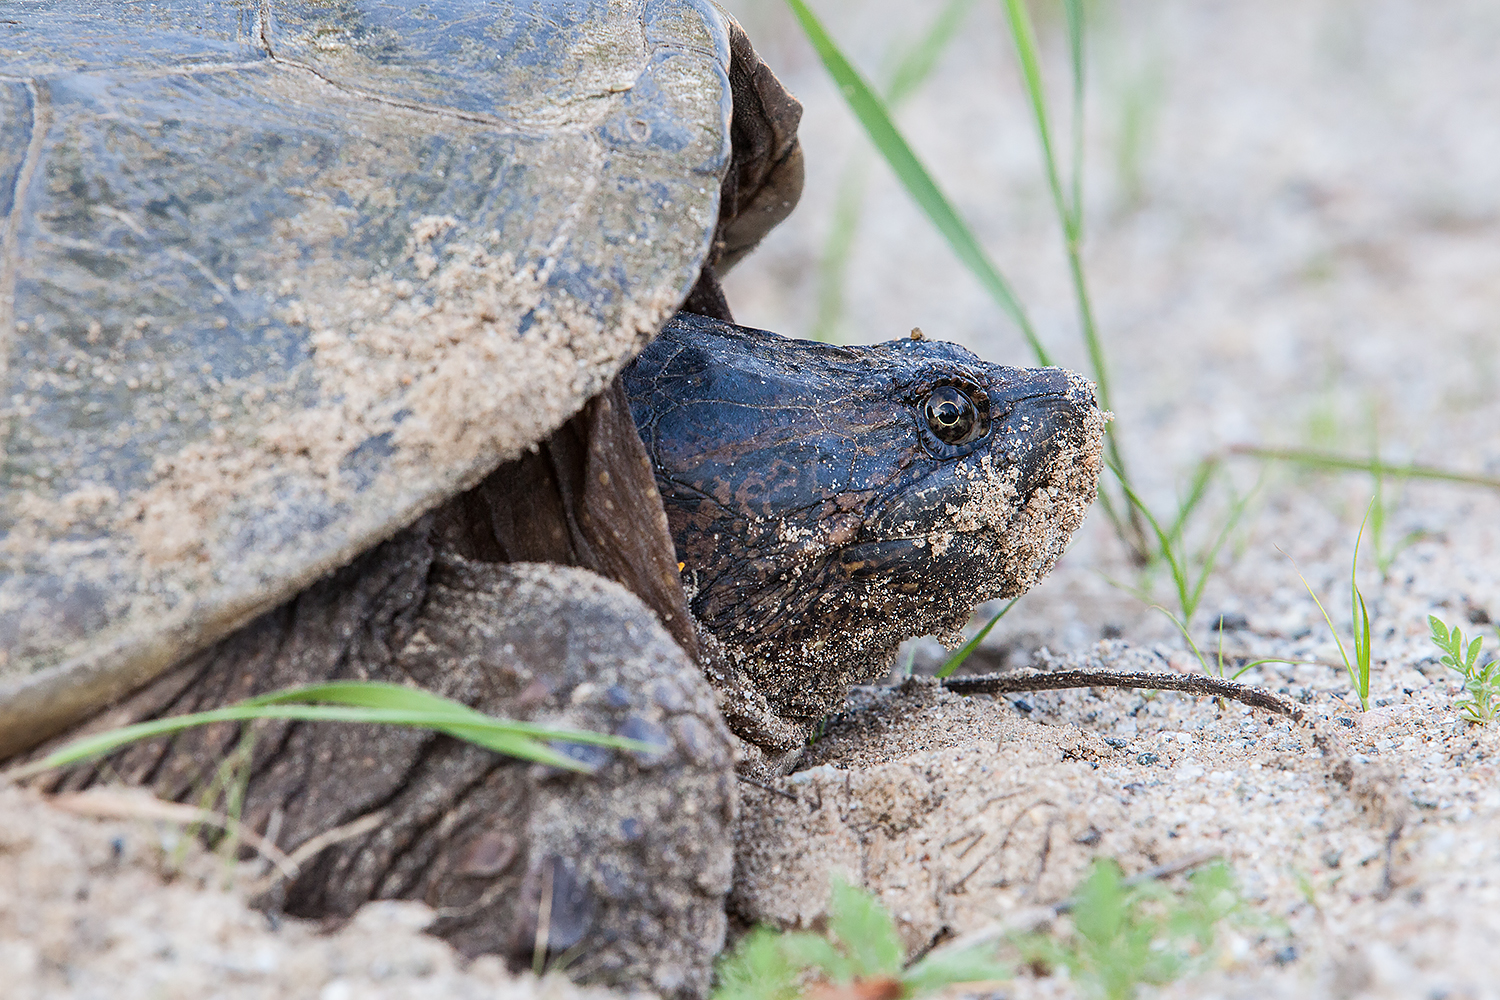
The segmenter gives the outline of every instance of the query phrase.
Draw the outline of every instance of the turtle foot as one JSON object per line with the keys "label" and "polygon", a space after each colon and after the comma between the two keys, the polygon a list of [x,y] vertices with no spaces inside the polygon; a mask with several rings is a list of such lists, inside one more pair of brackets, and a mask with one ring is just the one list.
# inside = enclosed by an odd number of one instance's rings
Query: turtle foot
{"label": "turtle foot", "polygon": [[[109,721],[193,711],[295,684],[354,678],[418,685],[496,715],[632,737],[659,749],[637,753],[554,743],[593,770],[584,774],[510,759],[432,732],[407,727],[256,722],[241,817],[291,855],[317,839],[332,840],[262,898],[261,904],[305,917],[345,917],[371,898],[415,898],[432,905],[438,916],[429,929],[468,954],[499,953],[518,969],[545,963],[580,981],[650,989],[667,996],[690,997],[707,993],[712,958],[723,945],[736,798],[732,739],[716,711],[711,687],[644,604],[621,587],[584,570],[542,564],[473,562],[434,549],[430,533],[419,524],[142,690]],[[123,750],[108,761],[109,771],[173,799],[196,801],[242,736],[226,724]],[[98,780],[104,766],[71,772],[61,784],[75,788]]]}

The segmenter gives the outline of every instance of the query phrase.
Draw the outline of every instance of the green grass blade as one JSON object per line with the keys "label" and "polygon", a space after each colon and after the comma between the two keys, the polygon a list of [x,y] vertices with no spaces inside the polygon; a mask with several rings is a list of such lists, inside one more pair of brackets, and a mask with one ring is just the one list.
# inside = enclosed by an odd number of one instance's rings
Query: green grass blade
{"label": "green grass blade", "polygon": [[[1092,305],[1081,254],[1083,232],[1082,176],[1083,160],[1083,134],[1084,18],[1081,0],[1065,0],[1073,90],[1073,114],[1071,198],[1065,198],[1053,146],[1035,32],[1024,0],[1002,0],[1033,115],[1043,156],[1043,166],[1059,220],[1064,232],[1070,278],[1073,286],[1082,337],[1086,347],[1101,408],[1113,411],[1109,372]],[[1140,522],[1141,506],[1128,504],[1123,519],[1116,517],[1112,507],[1105,507],[1118,536],[1130,546],[1141,561],[1149,560],[1145,531]],[[1106,436],[1107,461],[1123,488],[1131,487],[1116,429],[1112,426]]]}
{"label": "green grass blade", "polygon": [[[492,718],[469,706],[422,689],[386,682],[358,681],[341,681],[294,687],[251,698],[240,703],[249,706],[325,703],[357,708],[422,713],[449,718],[456,722],[482,721]],[[531,724],[507,722],[519,732]]]}
{"label": "green grass blade", "polygon": [[948,658],[935,675],[939,679],[943,679],[953,674],[978,647],[991,630],[1011,609],[1020,600],[1019,596],[1012,599],[995,615],[967,642]]}
{"label": "green grass blade", "polygon": [[1329,615],[1309,583],[1301,572],[1295,561],[1288,554],[1287,558],[1292,562],[1294,569],[1318,608],[1334,638],[1352,687],[1358,690],[1358,682],[1355,669],[1351,662],[1337,630],[1333,624]]}
{"label": "green grass blade", "polygon": [[1365,600],[1357,582],[1358,557],[1364,533],[1376,504],[1376,498],[1372,498],[1358,532],[1351,562],[1351,628],[1353,635],[1358,676],[1357,691],[1360,697],[1362,710],[1369,711],[1369,685],[1371,658],[1370,636],[1371,630],[1370,619]]}
{"label": "green grass blade", "polygon": [[1371,623],[1365,600],[1361,592],[1356,589],[1353,595],[1355,607],[1352,611],[1353,619],[1352,623],[1355,637],[1355,648],[1359,682],[1357,690],[1361,700],[1362,710],[1368,711],[1371,663]]}
{"label": "green grass blade", "polygon": [[[812,339],[837,343],[845,304],[844,297],[845,278],[855,244],[867,179],[863,162],[856,159],[845,171],[839,187],[819,267],[820,280]],[[922,85],[935,67],[942,52],[951,41],[974,0],[949,0],[920,39],[900,59],[886,87],[885,96],[887,107],[893,111]]]}
{"label": "green grass blade", "polygon": [[1017,296],[927,171],[895,125],[884,103],[838,48],[804,0],[786,0],[814,48],[871,141],[909,193],[963,263],[1022,332],[1040,365],[1053,364]]}
{"label": "green grass blade", "polygon": [[[1020,65],[1043,156],[1045,173],[1067,244],[1069,268],[1080,316],[1080,323],[1097,386],[1100,406],[1107,410],[1112,410],[1108,370],[1093,313],[1080,253],[1082,236],[1082,203],[1071,206],[1064,194],[1053,145],[1035,32],[1024,0],[1002,0]],[[1077,31],[1074,72],[1076,84],[1075,107],[1081,100],[1082,56],[1082,17],[1070,23],[1070,31]],[[1111,456],[1119,463],[1120,457],[1117,450]],[[1081,165],[1081,152],[1075,151]],[[1081,107],[1077,112],[1081,123]]]}
{"label": "green grass blade", "polygon": [[1191,594],[1190,609],[1184,609],[1189,618],[1199,605],[1208,580],[1216,565],[1219,555],[1234,529],[1238,526],[1249,503],[1257,490],[1252,490],[1234,504],[1221,530],[1213,543],[1202,557],[1200,574]]}
{"label": "green grass blade", "polygon": [[1219,463],[1217,456],[1210,456],[1201,460],[1196,467],[1187,496],[1180,504],[1169,533],[1173,539],[1180,540],[1188,521],[1206,496],[1213,474],[1217,470]]}
{"label": "green grass blade", "polygon": [[[660,748],[634,740],[581,730],[562,729],[488,716],[468,706],[415,688],[375,682],[343,682],[303,687],[266,695],[218,709],[133,724],[77,740],[18,772],[26,775],[100,756],[129,743],[218,722],[242,722],[260,719],[400,725],[433,729],[504,754],[565,769],[586,772],[592,768],[547,745],[543,739],[649,752]],[[310,701],[338,702],[342,704],[305,704]]]}
{"label": "green grass blade", "polygon": [[942,53],[955,36],[964,18],[975,0],[949,0],[933,21],[920,40],[902,58],[892,74],[885,91],[887,108],[895,109],[905,102],[929,77]]}
{"label": "green grass blade", "polygon": [[1051,133],[1040,69],[1036,36],[1024,0],[1002,0],[1020,64],[1024,83],[1031,106],[1043,154],[1045,172],[1058,214],[1070,242],[1077,238],[1073,217],[1063,193],[1052,145]]}
{"label": "green grass blade", "polygon": [[[1278,657],[1271,657],[1254,660],[1246,663],[1228,679],[1238,681],[1240,677],[1255,667],[1268,663],[1283,663],[1291,665],[1297,665],[1299,661],[1296,661]],[[1220,673],[1222,677],[1222,669]]]}
{"label": "green grass blade", "polygon": [[1273,448],[1248,445],[1235,445],[1227,449],[1227,454],[1253,458],[1264,461],[1278,461],[1308,466],[1325,470],[1356,471],[1373,475],[1450,482],[1500,490],[1500,478],[1451,470],[1417,463],[1400,465],[1387,463],[1377,459],[1364,459],[1311,449],[1289,448]]}
{"label": "green grass blade", "polygon": [[1131,505],[1145,520],[1157,538],[1158,551],[1150,556],[1166,563],[1172,576],[1180,607],[1186,617],[1191,618],[1191,589],[1189,585],[1189,572],[1186,553],[1179,553],[1179,547],[1153,514],[1125,480],[1120,478],[1120,487]]}
{"label": "green grass blade", "polygon": [[[1188,644],[1193,654],[1206,674],[1212,673],[1204,656],[1184,623],[1164,607],[1152,604],[1151,608],[1160,611],[1169,618]],[[1222,664],[1218,673],[1222,678]]]}
{"label": "green grass blade", "polygon": [[1067,27],[1072,75],[1072,115],[1071,130],[1072,150],[1071,183],[1072,222],[1074,231],[1081,234],[1083,230],[1083,199],[1082,195],[1084,108],[1084,14],[1082,0],[1064,0],[1063,4]]}
{"label": "green grass blade", "polygon": [[866,184],[866,174],[860,163],[846,170],[838,191],[828,233],[819,265],[820,281],[817,302],[817,312],[810,338],[824,342],[837,342],[845,304],[844,296],[845,280],[855,243]]}
{"label": "green grass blade", "polygon": [[[415,726],[444,730],[455,722],[450,713],[403,712],[398,710],[366,709],[340,706],[290,705],[244,706],[240,705],[132,725],[82,739],[63,748],[34,765],[38,771],[75,763],[106,753],[132,742],[219,722],[241,722],[259,719],[367,723]],[[521,758],[572,770],[589,770],[586,766],[561,754],[533,738],[500,730],[488,734],[472,728],[470,740]]]}
{"label": "green grass blade", "polygon": [[541,738],[639,751],[649,751],[657,748],[636,740],[584,730],[565,729],[487,715],[467,705],[419,688],[385,682],[349,681],[326,683],[288,689],[249,699],[241,703],[250,706],[323,702],[361,708],[389,710],[396,720],[406,716],[430,720],[412,724],[429,725],[430,721],[448,719],[450,725],[467,727],[479,732],[494,730]]}

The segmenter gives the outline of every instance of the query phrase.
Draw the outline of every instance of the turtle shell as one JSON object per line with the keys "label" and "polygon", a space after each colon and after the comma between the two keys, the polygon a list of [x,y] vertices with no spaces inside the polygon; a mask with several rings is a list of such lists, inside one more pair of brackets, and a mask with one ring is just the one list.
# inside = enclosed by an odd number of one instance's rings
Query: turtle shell
{"label": "turtle shell", "polygon": [[703,0],[526,0],[502,4],[440,0],[413,6],[334,0],[118,4],[57,0],[12,10],[0,71],[0,617],[0,757],[102,705],[291,595],[544,438],[602,388],[676,310],[725,236],[714,229],[731,161],[731,22]]}

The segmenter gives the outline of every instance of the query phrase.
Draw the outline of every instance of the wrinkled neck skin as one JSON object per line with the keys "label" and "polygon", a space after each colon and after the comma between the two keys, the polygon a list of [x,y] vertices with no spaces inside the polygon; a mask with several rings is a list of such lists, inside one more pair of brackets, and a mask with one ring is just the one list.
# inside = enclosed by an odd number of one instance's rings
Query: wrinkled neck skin
{"label": "wrinkled neck skin", "polygon": [[[731,727],[762,752],[767,767],[788,763],[825,715],[841,708],[847,687],[884,676],[901,641],[929,633],[952,639],[980,602],[1022,594],[1050,570],[1096,494],[1105,419],[1088,380],[1058,368],[1026,369],[988,364],[957,345],[922,339],[846,348],[793,339],[680,313],[623,375],[636,425],[652,458],[693,612],[715,656],[708,667]],[[959,389],[989,412],[971,440],[949,446],[933,433],[923,407],[931,392],[945,385]]]}

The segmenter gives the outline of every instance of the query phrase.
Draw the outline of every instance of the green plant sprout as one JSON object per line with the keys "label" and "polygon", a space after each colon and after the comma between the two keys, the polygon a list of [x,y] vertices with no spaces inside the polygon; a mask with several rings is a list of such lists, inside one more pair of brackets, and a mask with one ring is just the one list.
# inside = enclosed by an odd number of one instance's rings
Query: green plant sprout
{"label": "green plant sprout", "polygon": [[1463,678],[1462,693],[1456,703],[1464,718],[1471,723],[1482,725],[1492,720],[1500,709],[1500,660],[1492,659],[1486,665],[1478,663],[1483,641],[1482,636],[1476,636],[1465,646],[1465,636],[1457,625],[1451,629],[1436,616],[1429,615],[1428,620],[1431,631],[1431,640],[1443,653],[1441,663],[1458,672]]}
{"label": "green plant sprout", "polygon": [[1012,599],[979,630],[975,635],[949,657],[934,675],[939,679],[944,679],[953,674],[978,647],[992,629],[1015,605],[1020,600],[1019,596]]}
{"label": "green plant sprout", "polygon": [[1351,629],[1355,656],[1352,662],[1332,620],[1308,581],[1292,559],[1294,568],[1317,606],[1335,640],[1351,684],[1360,701],[1361,711],[1368,711],[1371,658],[1371,623],[1366,601],[1358,585],[1357,576],[1359,548],[1371,511],[1367,509],[1365,520],[1361,524],[1351,562]]}
{"label": "green plant sprout", "polygon": [[718,963],[714,1000],[792,1000],[807,995],[871,997],[895,999],[922,996],[951,985],[1009,978],[1010,968],[993,957],[992,948],[982,945],[934,950],[910,967],[903,967],[904,950],[892,919],[874,896],[835,876],[831,890],[827,935],[808,932],[780,932],[764,927],[755,929]]}
{"label": "green plant sprout", "polygon": [[1171,576],[1183,622],[1190,622],[1200,605],[1205,587],[1216,566],[1223,547],[1242,519],[1256,489],[1235,500],[1222,526],[1209,543],[1195,552],[1190,547],[1185,537],[1188,525],[1207,495],[1213,476],[1219,465],[1217,457],[1201,460],[1195,471],[1187,495],[1179,502],[1177,512],[1170,526],[1165,528],[1128,484],[1121,482],[1121,489],[1149,526],[1158,542],[1142,569],[1142,585],[1137,587],[1122,587],[1145,603],[1150,603],[1150,571],[1164,565]]}
{"label": "green plant sprout", "polygon": [[347,681],[297,687],[260,696],[217,709],[134,724],[79,739],[40,760],[10,772],[7,776],[17,779],[100,756],[128,743],[218,722],[275,719],[391,724],[429,728],[499,753],[568,770],[589,772],[590,766],[554,748],[545,741],[606,746],[618,749],[649,752],[658,748],[637,740],[580,730],[563,729],[489,716],[461,703],[417,688],[382,682]]}
{"label": "green plant sprout", "polygon": [[[1225,676],[1225,665],[1223,649],[1223,629],[1218,629],[1218,647],[1216,661],[1216,669],[1210,667],[1207,659],[1191,635],[1185,624],[1167,609],[1159,605],[1152,605],[1153,609],[1161,612],[1170,620],[1182,635],[1205,673],[1216,673],[1222,680]],[[1250,661],[1244,664],[1228,679],[1237,681],[1243,674],[1257,666],[1268,663],[1293,663],[1298,662],[1277,657],[1270,657]]]}
{"label": "green plant sprout", "polygon": [[1070,911],[1072,931],[1061,937],[1035,933],[1012,940],[1026,960],[1052,968],[1063,968],[1088,991],[1107,1000],[1133,1000],[1142,984],[1164,985],[1202,968],[1212,959],[1220,924],[1244,912],[1230,868],[1221,861],[1190,875],[1187,888],[1175,892],[1154,880],[1131,885],[1114,859],[1098,858],[1074,897]]}

